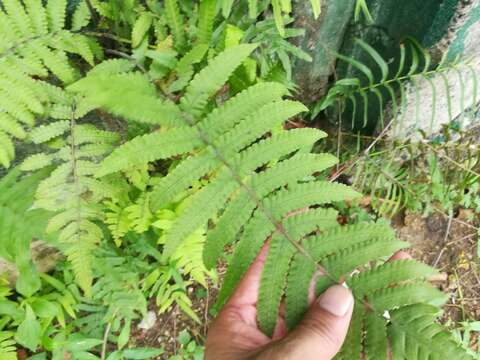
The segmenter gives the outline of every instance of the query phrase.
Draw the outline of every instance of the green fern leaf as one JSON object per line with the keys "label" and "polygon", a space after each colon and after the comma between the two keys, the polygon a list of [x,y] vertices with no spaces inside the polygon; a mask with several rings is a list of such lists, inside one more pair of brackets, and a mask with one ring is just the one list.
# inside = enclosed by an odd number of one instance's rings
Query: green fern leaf
{"label": "green fern leaf", "polygon": [[[396,236],[388,226],[376,224],[359,224],[357,225],[350,225],[328,231],[318,236],[305,239],[303,245],[307,252],[317,261],[321,261],[327,256],[343,249],[347,249],[351,247],[379,237],[386,237],[393,240]],[[297,254],[293,260],[287,281],[286,296],[286,322],[289,329],[293,328],[299,321],[308,308],[308,295],[309,285],[315,273],[315,266],[302,255]]]}
{"label": "green fern leaf", "polygon": [[[198,137],[197,132],[194,128],[185,127],[181,127],[164,132],[158,132],[141,136],[132,140],[118,148],[108,157],[104,161],[97,175],[100,177],[118,171],[130,168],[153,161],[170,157],[189,152],[202,145],[202,143]],[[149,148],[149,152],[144,150]]]}
{"label": "green fern leaf", "polygon": [[400,260],[383,264],[370,270],[361,272],[348,280],[349,286],[354,290],[356,295],[361,298],[369,294],[386,286],[412,280],[427,278],[435,274],[436,272],[433,268],[413,260]]}
{"label": "green fern leaf", "polygon": [[385,320],[377,314],[372,312],[368,312],[365,319],[365,360],[388,360],[388,349],[387,332]]}
{"label": "green fern leaf", "polygon": [[363,325],[363,319],[365,311],[360,305],[355,305],[352,316],[347,335],[341,350],[336,356],[333,360],[354,360],[361,359],[362,347],[362,342],[358,339],[362,339]]}
{"label": "green fern leaf", "polygon": [[165,14],[168,26],[169,26],[173,35],[175,43],[175,48],[179,49],[183,48],[186,40],[184,25],[184,20],[180,12],[178,5],[177,0],[165,0],[164,4],[165,8]]}
{"label": "green fern leaf", "polygon": [[216,0],[202,0],[199,6],[199,18],[197,38],[197,44],[209,44],[212,36],[213,30],[214,21],[216,13]]}
{"label": "green fern leaf", "polygon": [[25,36],[26,37],[31,35],[33,31],[30,21],[30,19],[27,15],[23,6],[18,0],[4,0],[3,4],[14,26],[14,30],[15,28],[21,36]]}
{"label": "green fern leaf", "polygon": [[88,25],[91,19],[91,12],[88,6],[87,1],[84,0],[79,2],[72,16],[72,23],[71,30],[76,31],[80,30]]}
{"label": "green fern leaf", "polygon": [[170,85],[169,90],[172,92],[176,92],[182,90],[186,87],[193,76],[194,72],[193,65],[201,62],[205,56],[209,48],[206,44],[201,43],[196,45],[179,60],[175,69],[177,79]]}
{"label": "green fern leaf", "polygon": [[15,151],[13,143],[9,137],[2,131],[0,131],[0,164],[7,168],[9,167],[11,162],[14,158],[15,154]]}
{"label": "green fern leaf", "polygon": [[47,13],[48,22],[50,31],[57,31],[63,29],[65,21],[65,17],[66,13],[65,10],[67,6],[67,0],[49,0],[46,7]]}
{"label": "green fern leaf", "polygon": [[398,307],[420,303],[428,303],[430,302],[435,305],[439,305],[445,303],[449,298],[439,290],[431,285],[427,284],[407,284],[389,288],[378,290],[369,295],[368,301],[378,313],[382,313],[386,310],[392,310]]}
{"label": "green fern leaf", "polygon": [[44,35],[48,33],[48,24],[47,17],[45,9],[42,5],[41,0],[23,0],[28,14],[28,18],[30,19],[34,34],[39,35]]}
{"label": "green fern leaf", "polygon": [[70,122],[66,120],[62,121],[59,121],[51,123],[47,125],[43,125],[36,128],[31,131],[29,135],[30,139],[36,144],[39,144],[47,142],[56,137],[62,135],[69,130],[70,126]]}
{"label": "green fern leaf", "polygon": [[136,21],[133,27],[132,32],[132,47],[135,48],[139,46],[152,25],[153,17],[151,13],[147,12],[142,12]]}
{"label": "green fern leaf", "polygon": [[432,359],[450,359],[471,360],[474,358],[462,350],[450,334],[443,330],[441,326],[435,323],[435,319],[439,314],[438,308],[423,304],[417,304],[398,309],[390,313],[390,317],[392,324],[388,329],[388,333],[394,360],[415,360],[422,356],[427,356]]}
{"label": "green fern leaf", "polygon": [[0,357],[4,360],[17,360],[16,342],[13,339],[14,334],[13,332],[1,331],[0,334]]}
{"label": "green fern leaf", "polygon": [[229,130],[238,123],[250,116],[258,109],[275,101],[280,101],[283,96],[288,95],[288,90],[284,85],[277,83],[259,83],[243,91],[227,101],[220,107],[217,108],[207,115],[206,119],[199,124],[200,128],[206,132],[209,137],[214,138],[224,133]]}
{"label": "green fern leaf", "polygon": [[151,203],[152,209],[155,211],[162,208],[165,205],[171,202],[180,194],[188,188],[193,183],[219,166],[217,159],[209,153],[204,153],[197,156],[190,156],[173,169],[168,175],[161,179],[152,192]]}
{"label": "green fern leaf", "polygon": [[[88,72],[88,76],[102,75],[110,75],[122,73],[125,73],[135,68],[135,63],[129,60],[123,59],[110,59],[104,61],[97,65],[92,69]],[[72,86],[74,89],[76,87]]]}
{"label": "green fern leaf", "polygon": [[9,114],[4,112],[0,112],[0,130],[10,135],[19,139],[23,139],[26,137],[26,133],[23,127],[18,123],[14,117]]}
{"label": "green fern leaf", "polygon": [[210,61],[209,65],[196,75],[187,88],[184,96],[181,101],[181,106],[184,111],[193,115],[203,110],[207,101],[228,79],[236,68],[241,65],[244,61],[258,45],[256,44],[242,44],[228,49]]}
{"label": "green fern leaf", "polygon": [[36,154],[29,157],[22,162],[21,166],[21,170],[24,171],[33,171],[44,168],[45,167],[51,165],[53,160],[52,157],[46,154],[40,153],[41,154]]}
{"label": "green fern leaf", "polygon": [[167,101],[163,102],[157,98],[155,90],[145,75],[138,73],[132,73],[112,75],[94,73],[94,75],[84,78],[68,87],[69,90],[80,93],[86,96],[89,102],[105,109],[116,115],[124,117],[129,120],[153,124],[160,124],[169,127],[173,127],[183,125],[180,115],[179,109],[172,103]]}

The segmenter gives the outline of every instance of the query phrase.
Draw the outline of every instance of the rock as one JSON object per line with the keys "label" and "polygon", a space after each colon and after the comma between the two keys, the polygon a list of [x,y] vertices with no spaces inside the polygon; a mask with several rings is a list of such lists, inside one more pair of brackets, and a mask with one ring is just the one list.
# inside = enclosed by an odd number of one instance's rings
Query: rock
{"label": "rock", "polygon": [[[39,272],[46,273],[52,270],[55,266],[63,257],[63,256],[57,249],[46,243],[43,241],[37,240],[32,242],[30,249],[31,249],[32,260],[36,268]],[[0,274],[6,274],[10,284],[14,285],[19,274],[17,268],[15,264],[4,259],[0,257]]]}
{"label": "rock", "polygon": [[157,320],[157,317],[155,311],[148,311],[145,316],[138,325],[138,329],[139,328],[143,330],[148,330],[152,328],[155,324]]}

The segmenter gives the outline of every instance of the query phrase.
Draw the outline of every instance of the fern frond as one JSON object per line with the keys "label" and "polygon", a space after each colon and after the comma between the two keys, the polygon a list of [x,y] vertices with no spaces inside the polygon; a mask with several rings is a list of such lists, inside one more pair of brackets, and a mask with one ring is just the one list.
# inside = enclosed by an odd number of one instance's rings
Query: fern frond
{"label": "fern frond", "polygon": [[[218,296],[217,304],[222,305],[226,301],[239,281],[255,258],[265,240],[275,228],[264,212],[270,213],[277,218],[282,219],[288,214],[296,210],[304,209],[310,206],[325,204],[334,201],[338,201],[359,196],[356,192],[345,186],[339,184],[322,182],[314,182],[310,183],[300,184],[287,190],[281,190],[273,196],[265,199],[262,205],[265,212],[261,210],[257,210],[254,216],[249,220],[237,245],[232,259],[225,277],[223,286]],[[313,265],[313,270],[315,269],[314,265],[306,259],[308,265]]]}
{"label": "fern frond", "polygon": [[448,297],[439,290],[431,285],[425,284],[407,284],[389,288],[378,290],[369,295],[368,301],[378,313],[382,313],[387,310],[392,310],[395,308],[418,303],[431,303],[436,305],[443,304],[448,300]]}
{"label": "fern frond", "polygon": [[212,154],[204,153],[197,156],[190,156],[173,169],[169,174],[160,180],[158,184],[153,189],[151,203],[153,209],[157,210],[166,204],[172,201],[193,183],[218,167],[218,161]]}
{"label": "fern frond", "polygon": [[[258,310],[260,326],[269,334],[273,331],[280,301],[284,293],[286,297],[286,321],[291,329],[308,309],[308,289],[318,270],[324,274],[316,279],[317,294],[334,284],[347,282],[357,300],[345,349],[338,356],[342,359],[356,359],[367,348],[367,357],[374,358],[385,353],[385,344],[391,344],[390,329],[401,324],[400,319],[388,321],[381,310],[393,313],[417,303],[440,305],[441,295],[424,281],[431,270],[411,261],[387,266],[383,261],[394,252],[408,245],[395,239],[395,233],[386,225],[377,224],[337,225],[335,211],[324,207],[329,204],[357,197],[358,193],[344,185],[320,180],[316,173],[335,163],[334,159],[324,155],[306,155],[325,134],[315,129],[282,130],[282,124],[306,109],[300,103],[282,99],[287,93],[284,87],[273,84],[259,84],[217,107],[215,95],[223,87],[222,97],[227,97],[230,90],[225,84],[235,71],[255,49],[257,45],[240,45],[229,48],[212,59],[192,80],[177,104],[162,101],[154,86],[146,76],[137,73],[91,74],[71,87],[89,98],[88,92],[96,89],[96,105],[131,120],[161,125],[160,130],[127,142],[102,165],[108,169],[102,175],[120,170],[127,170],[127,176],[143,193],[130,210],[132,227],[136,232],[146,232],[152,225],[161,230],[162,253],[156,255],[166,263],[171,263],[192,238],[196,247],[204,247],[205,263],[212,267],[226,244],[230,244],[233,252],[217,302],[223,306],[268,238],[271,246],[260,285]],[[179,154],[180,160],[166,177],[149,182],[131,175],[131,168],[141,160],[144,171],[148,162],[161,158],[172,158]],[[76,212],[85,221],[94,222],[102,208],[82,205],[81,209],[63,209],[64,214],[57,217],[53,228],[73,234],[69,215]],[[71,187],[61,188],[70,178],[71,163],[57,167],[55,178],[38,188],[62,196],[74,192]],[[158,298],[171,304],[176,293],[182,294],[182,285],[155,281],[160,275],[158,271],[152,278]],[[76,161],[83,176],[92,180],[91,174],[97,173],[96,162],[83,158]],[[154,221],[162,212],[157,210],[183,198],[182,208],[164,214],[167,221]],[[148,116],[135,114],[129,95],[149,112]],[[288,0],[277,4],[282,13],[290,11]],[[154,113],[159,111],[169,117],[154,122]],[[151,148],[159,147],[146,156],[141,153],[146,144]],[[178,133],[181,138],[186,133],[185,141],[179,143],[170,135]],[[192,62],[185,62],[186,73],[190,74]],[[358,81],[344,82],[344,86],[358,86]],[[193,194],[185,198],[184,191],[190,187]],[[217,220],[217,226],[210,230],[209,222]],[[374,59],[384,72],[384,63]],[[203,246],[205,230],[209,239]],[[198,60],[205,55],[200,47]],[[353,275],[364,269],[366,275]],[[114,73],[119,67],[115,64],[111,68]],[[49,203],[42,196],[38,201]]]}
{"label": "fern frond", "polygon": [[52,164],[53,158],[53,157],[47,154],[39,153],[41,154],[38,154],[32,155],[25,159],[21,165],[21,167],[22,171],[34,171],[48,166]]}
{"label": "fern frond", "polygon": [[201,0],[199,7],[199,19],[197,35],[197,44],[209,44],[212,36],[215,16],[216,14],[216,0]]}
{"label": "fern frond", "polygon": [[439,313],[438,308],[436,307],[423,304],[416,304],[401,308],[390,313],[391,325],[388,329],[388,333],[394,360],[400,359],[413,360],[417,359],[421,356],[427,356],[432,359],[439,359],[453,358],[463,360],[471,360],[474,358],[462,350],[452,336],[439,325],[435,321]]}
{"label": "fern frond", "polygon": [[[466,104],[464,93],[466,88],[470,86],[476,94],[476,84],[480,75],[472,71],[473,79],[468,84],[464,82],[462,74],[470,73],[469,65],[467,61],[442,62],[436,65],[432,64],[432,56],[416,40],[409,38],[400,46],[398,67],[394,67],[375,49],[360,39],[356,39],[355,43],[363,52],[361,61],[338,54],[338,58],[346,64],[348,73],[353,73],[352,78],[341,79],[331,88],[328,94],[317,106],[313,112],[313,116],[335,104],[352,120],[352,127],[366,127],[373,111],[377,116],[375,125],[382,129],[386,126],[385,115],[392,116],[387,120],[394,123],[392,133],[400,137],[416,137],[419,129],[431,134],[434,130],[440,128],[439,123],[448,123],[474,103]],[[459,104],[455,104],[455,108],[459,109],[454,116],[452,101],[449,93],[455,73],[459,74],[460,91]],[[431,111],[427,117],[419,112],[421,98],[431,97]],[[438,111],[439,106],[445,106],[448,110],[440,121]],[[357,1],[357,11],[365,6],[365,1]],[[444,101],[442,105],[441,98],[436,94],[441,90],[445,92]],[[379,76],[375,76],[371,66],[379,67]],[[415,115],[407,117],[407,112]],[[471,98],[474,102],[476,95]]]}
{"label": "fern frond", "polygon": [[1,164],[5,167],[9,167],[15,155],[15,151],[13,143],[8,135],[2,131],[0,131],[0,164]]}
{"label": "fern frond", "polygon": [[364,323],[363,319],[365,311],[361,305],[355,305],[354,308],[351,321],[345,341],[340,352],[336,355],[335,360],[354,360],[361,359],[362,347],[362,342],[358,339],[362,339],[362,335],[363,331]]}
{"label": "fern frond", "polygon": [[[1,28],[4,39],[0,43],[0,115],[0,129],[4,130],[11,136],[19,138],[25,138],[25,128],[33,128],[36,117],[48,115],[53,106],[59,99],[56,95],[45,90],[50,73],[65,83],[73,82],[80,74],[70,63],[69,54],[77,54],[92,66],[96,55],[92,40],[83,35],[74,33],[64,28],[67,2],[63,0],[49,0],[44,4],[39,0],[27,0],[23,2],[16,0],[7,0],[4,4],[4,10],[0,10]],[[6,167],[13,158],[11,151],[8,160],[5,154],[6,144],[2,149],[2,162]],[[10,139],[4,143],[10,145]]]}
{"label": "fern frond", "polygon": [[[359,224],[357,225],[350,225],[328,231],[323,234],[305,239],[303,245],[313,258],[320,260],[333,253],[337,250],[340,251],[360,243],[386,236],[393,240],[395,235],[388,226],[376,224]],[[286,318],[287,326],[290,328],[297,324],[308,307],[308,293],[310,281],[314,276],[315,270],[315,266],[301,255],[297,254],[293,259],[289,275],[288,274],[286,293]]]}
{"label": "fern frond", "polygon": [[65,0],[49,0],[46,8],[49,27],[52,31],[57,31],[63,29],[65,21],[67,1]]}
{"label": "fern frond", "polygon": [[194,74],[193,64],[194,65],[201,62],[205,56],[209,48],[205,43],[200,43],[195,46],[181,58],[179,60],[176,66],[175,71],[177,78],[178,79],[171,83],[169,89],[172,92],[183,90],[188,84]]}
{"label": "fern frond", "polygon": [[364,320],[365,334],[365,342],[364,346],[365,356],[366,360],[388,360],[388,345],[387,330],[385,321],[380,317],[376,314],[372,312],[368,312]]}
{"label": "fern frond", "polygon": [[36,144],[39,144],[47,142],[52,139],[61,135],[68,131],[70,127],[70,122],[66,120],[62,121],[59,121],[51,123],[47,125],[43,125],[36,128],[31,131],[29,135],[30,139]]}
{"label": "fern frond", "polygon": [[98,160],[103,158],[113,147],[119,135],[96,129],[94,126],[88,124],[76,125],[75,102],[70,105],[71,120],[60,121],[39,127],[32,132],[31,137],[35,143],[43,143],[48,142],[69,132],[66,142],[66,146],[48,153],[40,153],[27,158],[22,165],[23,170],[27,171],[48,165],[55,159],[57,166],[46,179],[40,182],[36,190],[34,207],[57,212],[49,221],[47,228],[48,233],[59,233],[58,237],[64,248],[64,253],[72,263],[77,281],[88,297],[92,292],[91,284],[93,279],[91,264],[94,250],[103,237],[102,229],[93,222],[102,217],[101,209],[97,205],[101,200],[117,195],[111,185],[102,185],[100,181],[92,178],[98,169]]}

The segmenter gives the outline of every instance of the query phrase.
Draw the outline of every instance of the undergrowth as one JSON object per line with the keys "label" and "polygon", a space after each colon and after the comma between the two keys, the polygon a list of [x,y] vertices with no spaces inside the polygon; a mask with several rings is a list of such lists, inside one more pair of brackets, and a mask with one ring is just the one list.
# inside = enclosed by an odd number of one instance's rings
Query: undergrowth
{"label": "undergrowth", "polygon": [[[15,264],[19,275],[4,279],[0,287],[0,356],[13,360],[16,348],[28,351],[31,359],[148,359],[163,355],[164,350],[138,347],[131,330],[153,308],[160,315],[176,307],[194,322],[202,322],[193,308],[189,290],[220,282],[215,269],[219,262],[228,262],[216,305],[222,307],[268,238],[270,246],[260,286],[257,321],[266,335],[272,335],[281,301],[285,298],[286,320],[290,330],[300,321],[308,306],[308,286],[318,270],[326,274],[317,281],[317,295],[333,284],[346,282],[357,300],[346,344],[337,359],[387,359],[389,351],[395,359],[440,358],[473,359],[453,335],[436,321],[448,297],[427,281],[437,271],[412,259],[387,264],[386,258],[409,244],[398,240],[386,221],[356,221],[342,226],[338,221],[338,208],[361,196],[354,188],[332,181],[326,171],[339,163],[333,155],[312,151],[327,134],[315,128],[287,129],[286,122],[307,115],[308,109],[293,98],[296,86],[292,81],[293,61],[311,61],[310,56],[287,40],[304,34],[304,30],[290,27],[291,1],[240,1],[237,8],[232,1],[80,1],[70,13],[65,0],[5,0],[0,17],[0,115],[0,162],[9,172],[0,181],[0,256]],[[411,49],[423,55],[423,69],[417,57],[405,76],[402,68],[391,81],[387,63],[367,44],[359,42],[382,69],[382,78],[377,85],[371,71],[352,59],[337,56],[362,70],[370,83],[365,87],[360,79],[344,79],[336,83],[317,110],[321,111],[350,99],[355,106],[358,93],[365,102],[365,91],[377,94],[381,104],[386,103],[378,88],[387,89],[394,109],[397,90],[416,76],[427,76],[458,64],[443,64],[431,71],[428,53],[412,41]],[[380,185],[366,189],[382,200],[376,210],[389,214],[405,206],[400,186],[369,179],[376,157],[362,159],[364,183]],[[62,259],[45,272],[38,272],[30,254],[31,242],[47,242]],[[181,333],[179,358],[201,357],[202,350],[187,333]],[[442,175],[433,158],[428,158],[431,175],[440,185]],[[358,1],[354,17],[371,17],[364,1]],[[311,0],[312,16],[321,16],[320,1]],[[432,196],[439,198],[443,190],[439,185]],[[235,21],[248,9],[249,19]],[[399,163],[381,169],[389,174]],[[22,148],[22,155],[15,159],[15,147]]]}

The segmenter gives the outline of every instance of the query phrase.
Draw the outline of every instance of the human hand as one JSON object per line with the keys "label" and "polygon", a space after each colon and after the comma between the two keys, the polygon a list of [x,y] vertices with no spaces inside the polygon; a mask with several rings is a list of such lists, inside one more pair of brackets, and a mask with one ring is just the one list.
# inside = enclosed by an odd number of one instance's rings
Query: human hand
{"label": "human hand", "polygon": [[[310,302],[311,307],[300,324],[291,332],[287,333],[282,308],[273,337],[269,338],[261,332],[257,324],[257,313],[256,304],[258,296],[261,275],[268,250],[265,246],[240,283],[231,298],[222,310],[210,328],[207,338],[205,360],[273,360],[277,359],[288,360],[331,360],[339,351],[346,337],[353,309],[354,299],[349,290],[339,285],[333,286],[323,293],[318,299],[314,300],[312,283]],[[406,253],[398,252],[391,260],[410,258]]]}

